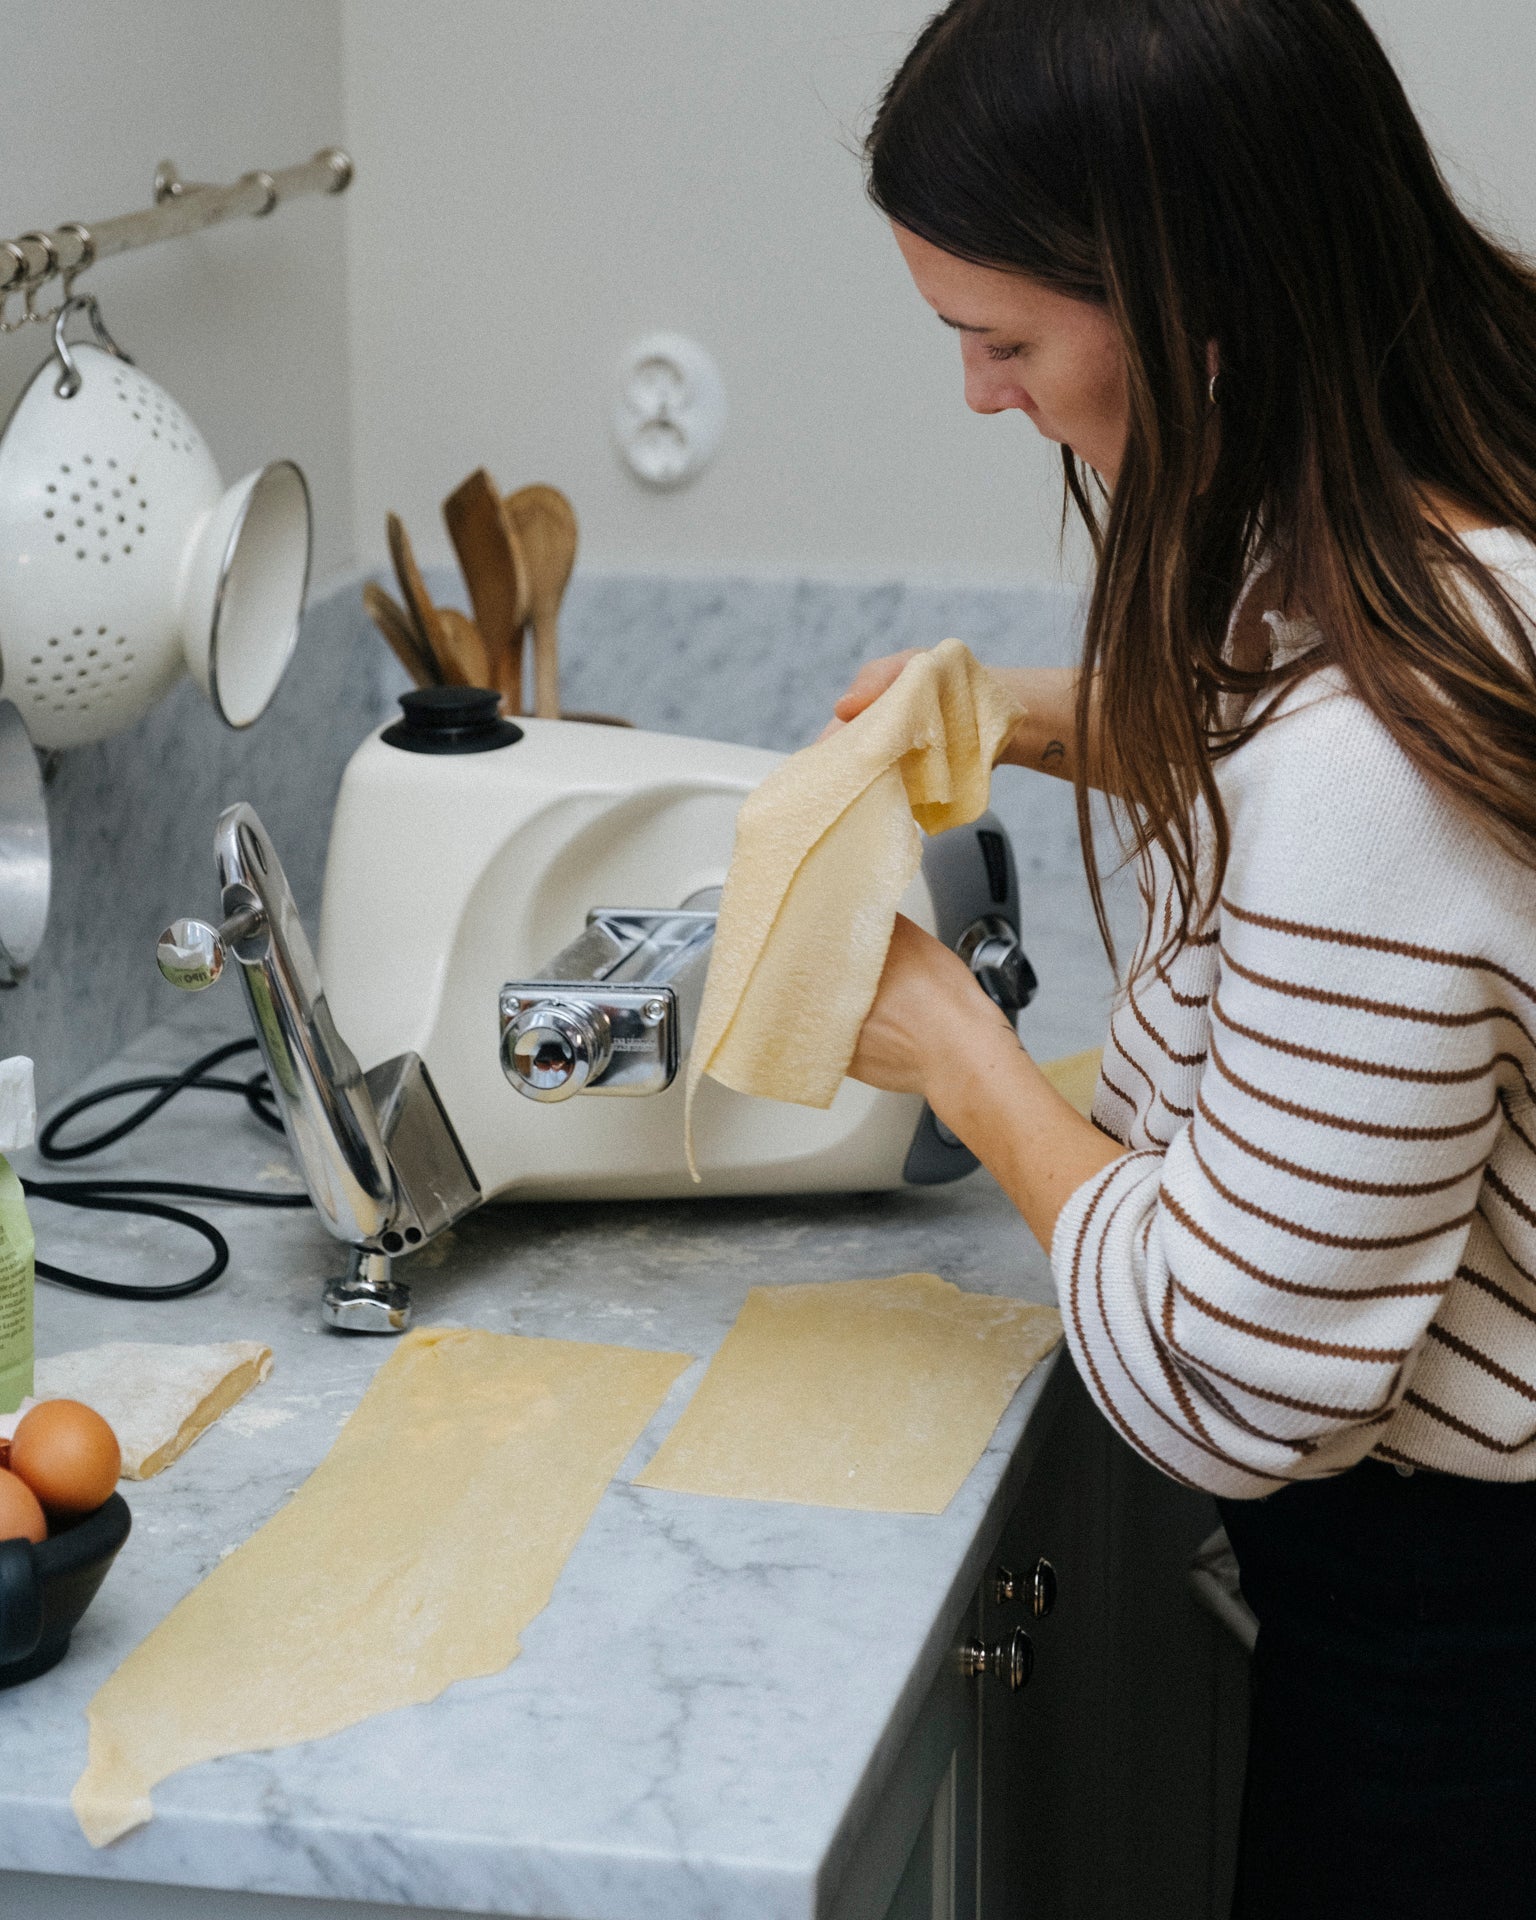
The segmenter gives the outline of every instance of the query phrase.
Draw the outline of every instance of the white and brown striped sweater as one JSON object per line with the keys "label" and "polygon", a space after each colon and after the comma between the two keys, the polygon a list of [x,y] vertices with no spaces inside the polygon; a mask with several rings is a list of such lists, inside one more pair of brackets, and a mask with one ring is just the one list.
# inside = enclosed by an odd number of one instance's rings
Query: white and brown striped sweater
{"label": "white and brown striped sweater", "polygon": [[[1174,1477],[1226,1496],[1260,1497],[1287,1481],[1338,1473],[1368,1455],[1488,1480],[1536,1479],[1536,876],[1428,785],[1340,678],[1324,670],[1294,688],[1273,720],[1218,769],[1232,847],[1220,901],[1197,939],[1123,995],[1113,1017],[1093,1117],[1132,1151],[1074,1193],[1058,1220],[1052,1252],[1068,1339],[1081,1374],[1113,1423],[1147,1458]],[[1466,538],[1536,616],[1536,547],[1498,530]],[[1158,885],[1149,924],[1162,925],[1168,900]]]}

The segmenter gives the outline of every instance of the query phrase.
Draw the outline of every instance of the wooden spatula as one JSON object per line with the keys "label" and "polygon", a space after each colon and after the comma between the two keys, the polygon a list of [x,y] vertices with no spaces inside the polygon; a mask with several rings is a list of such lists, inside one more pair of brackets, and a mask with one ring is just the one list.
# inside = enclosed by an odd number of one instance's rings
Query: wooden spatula
{"label": "wooden spatula", "polygon": [[522,658],[524,629],[529,617],[529,563],[519,535],[490,474],[483,467],[468,476],[443,502],[442,512],[462,568],[480,635],[489,658],[490,676],[486,683],[501,693],[507,712],[522,711]]}
{"label": "wooden spatula", "polygon": [[573,567],[578,538],[576,515],[566,497],[554,487],[533,484],[506,497],[506,510],[526,554],[529,576],[529,612],[534,634],[535,680],[535,714],[553,719],[559,715],[558,612]]}
{"label": "wooden spatula", "polygon": [[449,683],[498,690],[494,688],[492,664],[481,633],[476,624],[456,608],[444,606],[435,609],[456,677]]}
{"label": "wooden spatula", "polygon": [[391,512],[386,519],[388,545],[406,608],[426,650],[437,664],[442,678],[447,684],[467,684],[455,677],[452,649],[444,634],[437,610],[429,598],[407,534],[398,516]]}
{"label": "wooden spatula", "polygon": [[364,584],[362,596],[365,609],[397,658],[418,687],[443,684],[435,660],[426,652],[407,613],[383,588],[371,582]]}

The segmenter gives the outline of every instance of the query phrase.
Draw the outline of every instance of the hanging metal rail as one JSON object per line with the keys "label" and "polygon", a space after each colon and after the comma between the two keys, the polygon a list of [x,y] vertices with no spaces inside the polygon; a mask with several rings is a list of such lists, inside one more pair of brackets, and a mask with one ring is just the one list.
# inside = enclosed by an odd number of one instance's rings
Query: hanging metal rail
{"label": "hanging metal rail", "polygon": [[153,208],[92,224],[68,221],[49,231],[34,231],[0,242],[0,299],[22,293],[30,315],[38,292],[52,279],[61,278],[66,297],[77,274],[105,258],[166,239],[188,235],[232,218],[270,214],[282,201],[302,195],[341,192],[350,184],[354,169],[350,157],[338,148],[324,148],[309,161],[274,172],[254,171],[228,186],[181,182],[174,162],[163,161],[155,173]]}

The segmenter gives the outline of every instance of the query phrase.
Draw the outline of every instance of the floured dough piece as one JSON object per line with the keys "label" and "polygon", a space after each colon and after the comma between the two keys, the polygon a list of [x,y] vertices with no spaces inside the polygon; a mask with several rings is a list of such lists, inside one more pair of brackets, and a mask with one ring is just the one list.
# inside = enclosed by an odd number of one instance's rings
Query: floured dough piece
{"label": "floured dough piece", "polygon": [[1024,712],[957,639],[912,659],[892,686],[848,726],[783,762],[742,805],[688,1071],[685,1131],[690,1169],[697,1179],[691,1124],[693,1098],[703,1073],[738,1091],[818,1108],[828,1108],[839,1089],[879,985],[899,900],[921,864],[920,827],[931,834],[969,823],[987,807],[992,767]]}
{"label": "floured dough piece", "polygon": [[407,1335],[380,1371],[325,1459],[288,1504],[207,1576],[120,1666],[89,1703],[89,1763],[71,1798],[85,1837],[99,1847],[152,1818],[152,1786],[186,1766],[223,1755],[279,1748],[322,1737],[389,1709],[432,1700],[455,1680],[499,1672],[519,1653],[519,1632],[541,1611],[611,1477],[687,1364],[685,1355],[458,1330],[425,1329]]}
{"label": "floured dough piece", "polygon": [[1051,1085],[1085,1118],[1090,1117],[1101,1068],[1103,1048],[1095,1048],[1041,1064],[1041,1072]]}
{"label": "floured dough piece", "polygon": [[77,1399],[96,1410],[114,1429],[122,1450],[122,1477],[129,1480],[146,1480],[161,1472],[271,1371],[272,1350],[256,1341],[188,1345],[118,1342],[38,1360],[36,1367],[36,1397]]}
{"label": "floured dough piece", "polygon": [[961,1290],[929,1272],[892,1278],[754,1288],[686,1410],[635,1484],[686,1493],[853,1509],[937,1514],[944,1510],[979,1459],[1018,1386],[1062,1337],[1056,1309]]}

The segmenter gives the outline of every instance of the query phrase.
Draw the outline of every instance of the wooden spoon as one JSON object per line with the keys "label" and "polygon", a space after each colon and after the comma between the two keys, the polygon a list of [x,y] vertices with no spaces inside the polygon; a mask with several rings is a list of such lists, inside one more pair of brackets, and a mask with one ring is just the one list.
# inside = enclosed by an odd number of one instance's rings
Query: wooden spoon
{"label": "wooden spoon", "polygon": [[397,658],[418,687],[441,684],[441,676],[432,657],[426,652],[407,613],[383,588],[370,581],[363,586],[362,596],[365,609]]}
{"label": "wooden spoon", "polygon": [[426,650],[438,665],[443,679],[447,684],[466,684],[454,678],[451,669],[453,656],[436,609],[428,595],[408,537],[398,515],[389,513],[386,522],[389,549],[405,603]]}
{"label": "wooden spoon", "polygon": [[574,563],[578,540],[576,516],[567,498],[554,487],[533,484],[508,496],[505,505],[513,526],[520,537],[529,567],[529,611],[534,633],[535,683],[535,713],[541,717],[559,718],[558,612]]}
{"label": "wooden spoon", "polygon": [[480,635],[489,658],[490,677],[486,682],[502,695],[504,706],[510,714],[522,711],[522,657],[524,632],[529,616],[529,563],[519,535],[490,474],[483,467],[468,476],[443,502],[442,512],[464,574]]}
{"label": "wooden spoon", "polygon": [[446,606],[435,609],[456,676],[449,684],[487,688],[495,690],[490,655],[480,631],[471,620],[456,608]]}

